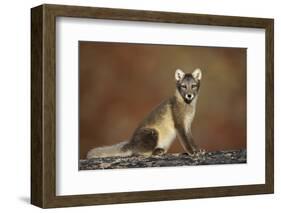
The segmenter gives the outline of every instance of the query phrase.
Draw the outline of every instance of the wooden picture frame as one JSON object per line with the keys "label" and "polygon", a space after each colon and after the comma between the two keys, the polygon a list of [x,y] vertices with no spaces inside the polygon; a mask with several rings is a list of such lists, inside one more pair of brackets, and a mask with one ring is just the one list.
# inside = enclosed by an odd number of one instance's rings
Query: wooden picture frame
{"label": "wooden picture frame", "polygon": [[[31,9],[31,120],[31,204],[44,208],[122,203],[185,199],[259,194],[273,193],[274,189],[274,90],[274,23],[273,19],[256,18],[225,16],[191,14],[149,11],[119,9],[99,8],[74,6],[52,5],[42,5]],[[266,41],[266,60],[266,138],[265,136],[266,146],[265,151],[266,153],[265,184],[200,188],[132,192],[112,193],[59,196],[56,195],[56,83],[56,70],[55,66],[56,62],[56,17],[90,18],[101,19],[136,21],[185,24],[220,26],[258,28],[265,29]]]}

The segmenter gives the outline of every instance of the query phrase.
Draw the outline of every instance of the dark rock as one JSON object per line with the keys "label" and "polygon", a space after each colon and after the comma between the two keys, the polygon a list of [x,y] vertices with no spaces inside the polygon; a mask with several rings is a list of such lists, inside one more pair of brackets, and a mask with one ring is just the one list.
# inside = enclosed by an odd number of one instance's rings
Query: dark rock
{"label": "dark rock", "polygon": [[235,164],[246,163],[246,150],[235,150],[233,151],[224,151],[208,152],[203,156],[199,158],[195,159],[185,154],[174,153],[172,154],[167,154],[159,156],[144,157],[144,156],[119,157],[115,157],[97,158],[86,160],[79,160],[79,169],[82,170],[110,169],[131,168],[159,167],[189,166],[200,165],[230,164]]}

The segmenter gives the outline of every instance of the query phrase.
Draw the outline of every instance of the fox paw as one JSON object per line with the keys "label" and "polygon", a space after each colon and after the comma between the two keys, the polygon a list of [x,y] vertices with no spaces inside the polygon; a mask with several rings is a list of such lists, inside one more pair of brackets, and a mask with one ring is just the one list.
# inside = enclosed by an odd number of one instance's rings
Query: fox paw
{"label": "fox paw", "polygon": [[195,160],[204,160],[205,158],[206,151],[203,149],[199,149],[199,151],[194,152],[192,156],[192,159]]}
{"label": "fox paw", "polygon": [[204,160],[205,158],[206,151],[203,149],[198,150],[200,151],[194,151],[194,153],[188,155],[194,160]]}

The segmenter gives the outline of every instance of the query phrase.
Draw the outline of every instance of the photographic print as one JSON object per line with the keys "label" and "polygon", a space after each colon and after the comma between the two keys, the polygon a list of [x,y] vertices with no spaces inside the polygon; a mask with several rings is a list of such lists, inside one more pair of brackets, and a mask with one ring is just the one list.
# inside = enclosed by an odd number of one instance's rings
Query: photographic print
{"label": "photographic print", "polygon": [[246,48],[214,47],[175,45],[119,43],[83,41],[79,41],[79,163],[79,170],[86,170],[157,167],[246,163]]}
{"label": "photographic print", "polygon": [[232,196],[266,194],[274,192],[274,19],[260,18],[136,10],[44,4],[31,9],[31,203],[42,208],[47,208],[124,203]]}

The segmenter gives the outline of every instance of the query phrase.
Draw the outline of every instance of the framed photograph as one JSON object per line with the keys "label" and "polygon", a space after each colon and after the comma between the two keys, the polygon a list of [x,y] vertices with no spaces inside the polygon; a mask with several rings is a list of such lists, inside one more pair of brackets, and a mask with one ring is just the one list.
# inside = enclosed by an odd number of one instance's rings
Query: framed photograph
{"label": "framed photograph", "polygon": [[42,208],[138,202],[274,193],[274,19],[209,15],[72,6],[46,4],[31,9],[31,124],[31,203]]}

